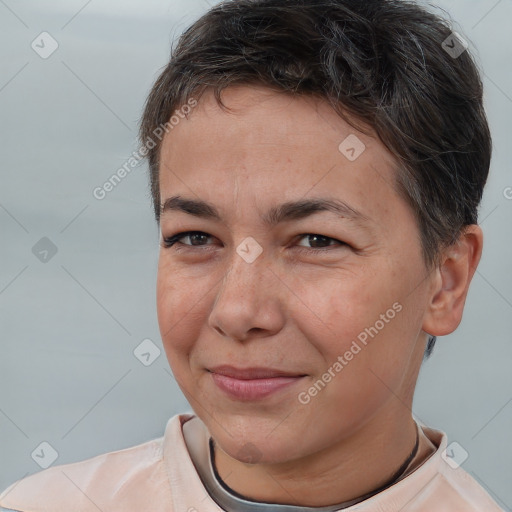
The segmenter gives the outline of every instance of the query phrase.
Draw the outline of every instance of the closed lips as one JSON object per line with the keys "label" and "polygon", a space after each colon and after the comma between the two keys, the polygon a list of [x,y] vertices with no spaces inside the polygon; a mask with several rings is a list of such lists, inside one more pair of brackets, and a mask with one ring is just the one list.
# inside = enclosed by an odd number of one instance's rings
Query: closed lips
{"label": "closed lips", "polygon": [[241,380],[267,379],[271,378],[288,377],[302,377],[306,374],[295,373],[282,370],[257,367],[247,368],[243,369],[223,365],[225,366],[220,366],[209,369],[210,372]]}

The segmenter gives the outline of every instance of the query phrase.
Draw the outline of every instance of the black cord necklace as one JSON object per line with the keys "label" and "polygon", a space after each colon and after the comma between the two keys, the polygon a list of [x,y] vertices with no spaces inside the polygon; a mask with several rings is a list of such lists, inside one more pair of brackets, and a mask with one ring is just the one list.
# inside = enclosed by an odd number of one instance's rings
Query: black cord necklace
{"label": "black cord necklace", "polygon": [[419,446],[419,432],[417,426],[416,431],[416,441],[414,446],[410,454],[404,462],[398,469],[391,478],[388,482],[375,491],[371,491],[373,492],[369,495],[373,495],[383,491],[395,483],[405,472],[412,461],[416,456],[418,452]]}
{"label": "black cord necklace", "polygon": [[[417,454],[419,449],[419,429],[416,423],[416,442],[411,452],[403,463],[393,475],[388,482],[376,489],[356,499],[344,503],[338,504],[333,508],[328,510],[337,510],[348,507],[361,502],[381,492],[395,484],[403,475]],[[216,467],[215,460],[214,440],[210,437],[209,441],[210,457],[212,468],[216,479],[221,486],[229,493],[241,499],[247,500],[249,499],[232,489],[221,479]],[[321,507],[299,507],[295,510],[310,510],[312,511],[321,509],[324,510],[327,508]],[[255,506],[270,505],[250,500]],[[295,507],[288,505],[279,505],[279,507],[286,507],[287,510],[291,510]]]}

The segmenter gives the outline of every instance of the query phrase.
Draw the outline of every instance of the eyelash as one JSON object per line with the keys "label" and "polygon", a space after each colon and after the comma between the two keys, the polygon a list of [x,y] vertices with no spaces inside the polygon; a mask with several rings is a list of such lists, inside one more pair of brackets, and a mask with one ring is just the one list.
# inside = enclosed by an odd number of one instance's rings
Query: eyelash
{"label": "eyelash", "polygon": [[[182,246],[190,248],[194,247],[203,250],[205,246],[195,246],[179,242],[179,239],[192,235],[197,234],[205,235],[210,237],[213,236],[207,233],[199,231],[185,231],[187,232],[182,232],[167,238],[163,238],[162,246],[165,248],[170,248],[176,244],[180,244]],[[350,247],[347,243],[333,238],[316,233],[304,233],[306,234],[296,235],[301,239],[308,236],[317,236],[326,240],[337,242],[338,247]],[[332,250],[331,248],[337,245],[330,245],[330,246],[319,248],[311,248],[299,246],[299,251],[312,252],[327,251]],[[177,246],[174,248],[178,251],[183,250],[182,247]]]}

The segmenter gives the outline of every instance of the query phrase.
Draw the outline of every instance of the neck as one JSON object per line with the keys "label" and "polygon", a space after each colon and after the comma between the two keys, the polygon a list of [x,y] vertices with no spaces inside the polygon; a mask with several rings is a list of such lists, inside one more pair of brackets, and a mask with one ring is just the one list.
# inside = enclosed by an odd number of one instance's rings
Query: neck
{"label": "neck", "polygon": [[[404,418],[394,412],[387,418],[378,415],[353,435],[324,450],[293,461],[275,464],[245,464],[229,456],[215,444],[215,460],[217,471],[221,479],[233,490],[251,500],[280,504],[289,504],[316,507],[330,506],[353,500],[370,493],[387,484],[411,453],[416,443],[417,427],[410,414]],[[421,463],[431,452],[431,447],[422,435],[417,455],[412,461],[407,472]]]}

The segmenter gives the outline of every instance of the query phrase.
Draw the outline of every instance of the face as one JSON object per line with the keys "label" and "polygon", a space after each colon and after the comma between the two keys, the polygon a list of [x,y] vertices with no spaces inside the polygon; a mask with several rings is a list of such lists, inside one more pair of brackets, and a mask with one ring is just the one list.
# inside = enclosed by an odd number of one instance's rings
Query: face
{"label": "face", "polygon": [[208,92],[190,114],[165,136],[161,150],[160,183],[162,214],[157,290],[157,312],[162,339],[171,368],[188,401],[224,452],[241,461],[257,457],[260,462],[282,462],[308,456],[348,439],[372,419],[402,415],[391,395],[409,401],[421,359],[425,334],[422,329],[429,288],[428,274],[423,262],[418,227],[412,210],[394,189],[396,162],[378,139],[358,132],[343,120],[323,101],[310,98],[294,98],[259,87],[233,86],[225,90],[223,99],[232,112],[223,111]]}

